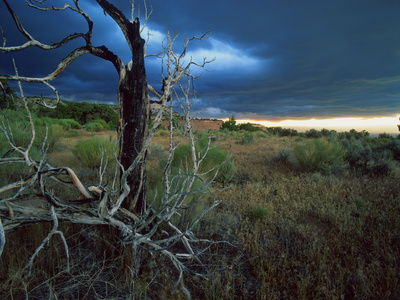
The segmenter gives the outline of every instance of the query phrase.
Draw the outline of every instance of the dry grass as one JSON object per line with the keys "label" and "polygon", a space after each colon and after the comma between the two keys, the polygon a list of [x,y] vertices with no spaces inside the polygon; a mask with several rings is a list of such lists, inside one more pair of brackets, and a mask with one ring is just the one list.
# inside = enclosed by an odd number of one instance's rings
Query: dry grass
{"label": "dry grass", "polygon": [[[345,172],[327,176],[316,173],[302,173],[289,162],[276,159],[281,150],[291,151],[295,145],[305,142],[295,138],[256,137],[255,143],[250,145],[237,144],[238,137],[233,135],[227,138],[221,137],[221,147],[234,152],[234,159],[237,172],[231,188],[216,192],[218,197],[224,202],[202,222],[198,233],[216,240],[227,240],[236,246],[216,244],[202,258],[215,277],[205,280],[188,275],[187,283],[196,299],[400,299],[400,284],[398,275],[400,267],[400,201],[399,162],[393,162],[394,172],[388,177],[355,177],[353,173]],[[65,265],[57,255],[62,256],[62,247],[59,254],[51,252],[54,257],[49,263],[54,269],[46,279],[54,277],[51,287],[54,294],[61,293],[73,278],[90,286],[90,278],[93,285],[108,279],[116,299],[123,293],[116,277],[112,277],[110,264],[100,263],[87,269],[80,264],[73,276],[61,274],[58,264]],[[168,268],[168,262],[160,260],[158,265],[146,266],[135,286],[136,294],[153,299],[182,299],[182,294],[173,293],[166,279],[174,276]],[[3,282],[11,278],[16,266],[25,263],[30,248],[18,250],[18,264],[9,247],[17,249],[19,244],[16,239],[13,245],[8,244],[0,262],[0,269],[10,265],[8,275],[2,273]],[[79,164],[69,152],[74,142],[88,137],[80,136],[71,140],[63,139],[64,151],[55,152],[51,158],[54,165],[71,163],[76,168]],[[94,261],[111,262],[111,267],[119,252],[109,250],[110,246],[103,245],[106,256],[96,253]],[[157,136],[153,142],[168,147],[167,136]],[[157,158],[150,155],[149,169],[157,163]],[[36,237],[31,241],[32,247],[38,243],[41,237]],[[83,242],[80,237],[76,242],[76,249],[81,249],[78,241]],[[95,293],[107,290],[104,286]],[[34,265],[39,269],[42,261]]]}
{"label": "dry grass", "polygon": [[[398,298],[400,283],[397,274],[399,270],[400,198],[399,178],[394,176],[382,178],[356,177],[349,173],[327,176],[298,172],[292,165],[284,164],[274,159],[280,150],[293,148],[296,139],[288,138],[274,138],[258,139],[255,145],[248,146],[236,145],[234,157],[238,172],[234,186],[230,189],[219,193],[219,197],[224,200],[218,211],[214,212],[215,219],[221,214],[235,216],[236,224],[232,224],[230,234],[236,235],[242,244],[242,248],[237,255],[243,258],[236,264],[237,276],[224,283],[236,288],[228,294],[243,298],[274,299],[290,298],[299,299],[331,299]],[[249,282],[235,282],[241,275],[243,268],[247,269]],[[246,295],[246,283],[254,288],[254,282],[258,283],[255,290]],[[227,298],[227,293],[221,288],[217,293],[218,297]],[[263,207],[263,216],[255,218],[253,213]]]}

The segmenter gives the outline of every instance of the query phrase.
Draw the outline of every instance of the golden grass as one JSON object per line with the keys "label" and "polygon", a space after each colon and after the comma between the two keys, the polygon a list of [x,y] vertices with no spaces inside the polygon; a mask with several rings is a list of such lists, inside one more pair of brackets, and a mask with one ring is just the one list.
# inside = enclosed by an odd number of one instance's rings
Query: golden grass
{"label": "golden grass", "polygon": [[[290,298],[298,299],[365,298],[398,298],[400,283],[396,273],[399,269],[399,238],[400,186],[398,177],[373,178],[363,177],[357,178],[347,173],[328,176],[301,173],[291,166],[274,161],[274,156],[283,148],[292,149],[295,139],[274,138],[258,139],[256,144],[248,146],[236,145],[234,157],[238,169],[237,182],[232,188],[218,193],[223,202],[215,214],[233,214],[239,219],[238,224],[230,231],[238,237],[242,244],[242,253],[246,258],[238,266],[247,266],[250,287],[257,281],[255,294],[243,296],[243,287],[239,288],[234,278],[229,284],[236,287],[234,294],[242,292],[243,298],[273,299]],[[253,211],[260,207],[265,208],[265,215],[261,218],[254,218]],[[218,297],[226,297],[226,293],[220,289]]]}
{"label": "golden grass", "polygon": [[[275,159],[281,150],[292,150],[297,144],[305,142],[295,138],[281,138],[272,136],[256,137],[255,143],[250,145],[237,144],[238,136],[220,137],[221,147],[232,152],[237,172],[231,188],[214,192],[223,202],[201,222],[198,234],[202,237],[212,237],[215,241],[226,240],[235,245],[216,244],[201,258],[215,276],[209,280],[203,280],[188,274],[186,282],[195,299],[400,299],[400,284],[398,275],[400,267],[400,205],[399,162],[392,162],[395,171],[388,177],[358,177],[346,171],[327,176],[316,173],[302,173],[292,164]],[[156,266],[147,266],[136,284],[136,292],[151,298],[182,299],[183,295],[170,292],[171,284],[164,288],[167,278],[175,278],[168,268],[168,262],[164,261]],[[62,144],[67,151],[53,152],[51,159],[54,165],[70,163],[76,167],[80,164],[71,157],[69,151],[74,143],[91,135],[87,132],[85,136],[63,140]],[[168,136],[156,136],[153,141],[168,150]],[[13,258],[7,249],[0,260],[0,268],[5,266],[5,260]],[[150,154],[148,168],[155,168],[158,159]],[[19,247],[17,241],[11,247]],[[27,255],[20,253],[19,259]],[[254,211],[262,211],[258,216]]]}

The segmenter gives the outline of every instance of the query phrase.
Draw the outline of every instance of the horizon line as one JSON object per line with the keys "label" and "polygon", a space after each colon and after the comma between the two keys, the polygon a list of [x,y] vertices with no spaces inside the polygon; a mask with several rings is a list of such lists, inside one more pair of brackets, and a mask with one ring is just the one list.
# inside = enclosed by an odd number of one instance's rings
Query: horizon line
{"label": "horizon line", "polygon": [[[352,129],[358,130],[360,131],[365,130],[371,133],[380,133],[399,134],[398,124],[400,124],[399,119],[400,115],[395,115],[392,117],[373,117],[369,118],[363,117],[351,117],[320,119],[315,118],[299,120],[287,119],[279,121],[258,120],[250,119],[236,119],[237,123],[249,123],[258,124],[267,127],[282,127],[303,130],[305,131],[309,129],[327,129],[339,131],[348,131]],[[226,118],[223,121],[230,119]]]}

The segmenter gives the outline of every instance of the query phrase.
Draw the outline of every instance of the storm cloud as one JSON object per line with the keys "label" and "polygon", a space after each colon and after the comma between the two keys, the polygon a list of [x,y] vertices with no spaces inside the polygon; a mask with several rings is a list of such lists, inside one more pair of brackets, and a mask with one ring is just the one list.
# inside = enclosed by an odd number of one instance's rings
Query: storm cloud
{"label": "storm cloud", "polygon": [[[148,0],[147,4],[155,9],[143,34],[145,39],[149,30],[150,46],[147,52],[158,53],[168,30],[173,34],[180,33],[177,45],[182,42],[185,36],[201,36],[207,29],[213,32],[208,40],[193,42],[187,55],[201,61],[205,57],[215,60],[196,82],[199,106],[211,104],[204,113],[203,117],[226,118],[233,114],[242,119],[269,120],[318,118],[391,116],[400,112],[400,1],[396,0],[274,1],[212,1],[208,0],[191,3],[182,0],[162,1]],[[62,98],[67,100],[103,103],[116,103],[117,75],[111,63],[87,55],[78,59],[54,83]],[[10,1],[25,27],[35,37],[47,43],[53,43],[74,32],[86,32],[86,25],[82,17],[71,12],[40,12],[25,6],[23,1]],[[83,41],[77,41],[62,49],[47,52],[37,49],[27,49],[20,52],[0,54],[0,73],[13,74],[12,57],[16,62],[20,75],[33,76],[45,76],[55,68],[60,60],[74,48],[83,45]],[[94,1],[86,0],[80,4],[94,21],[94,45],[105,45],[126,62],[130,61],[128,48],[118,27]],[[0,7],[0,25],[4,29],[8,47],[25,42],[24,38],[17,30],[2,1]],[[161,90],[161,62],[150,58],[146,63],[149,83]],[[42,86],[24,84],[27,95],[52,95]],[[130,1],[112,1],[130,16]],[[62,1],[53,1],[62,6]]]}

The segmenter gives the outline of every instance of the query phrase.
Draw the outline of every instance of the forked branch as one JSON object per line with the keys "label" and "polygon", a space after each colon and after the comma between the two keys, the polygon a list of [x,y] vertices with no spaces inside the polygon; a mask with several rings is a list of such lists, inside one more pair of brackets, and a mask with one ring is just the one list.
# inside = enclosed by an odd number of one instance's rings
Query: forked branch
{"label": "forked branch", "polygon": [[[191,109],[195,102],[196,98],[193,81],[199,77],[193,75],[191,68],[195,67],[203,69],[214,60],[204,58],[202,62],[195,62],[192,57],[188,62],[184,61],[191,41],[206,39],[211,33],[207,32],[202,36],[185,39],[181,53],[173,52],[173,46],[178,36],[172,37],[168,31],[167,44],[162,50],[166,63],[166,72],[162,72],[163,88],[161,93],[148,84],[148,88],[158,99],[159,109],[142,147],[130,167],[124,167],[115,154],[116,168],[113,183],[108,185],[103,177],[106,164],[99,171],[99,184],[91,187],[78,177],[76,172],[67,166],[54,167],[49,164],[46,149],[46,136],[42,146],[41,157],[37,160],[32,158],[31,151],[36,135],[33,119],[21,87],[20,92],[24,107],[24,118],[30,129],[31,140],[25,145],[16,145],[13,130],[6,112],[3,116],[1,128],[11,149],[18,157],[0,157],[0,164],[10,164],[23,163],[31,170],[23,179],[8,183],[0,188],[0,256],[5,243],[6,233],[27,224],[33,224],[43,222],[53,222],[53,228],[31,257],[27,265],[30,271],[37,255],[54,234],[58,234],[63,240],[67,257],[67,269],[69,262],[69,252],[64,235],[58,229],[59,222],[69,222],[81,224],[110,225],[120,232],[122,240],[125,244],[138,246],[151,252],[161,253],[170,259],[179,273],[177,284],[189,297],[189,293],[184,286],[184,272],[189,271],[187,262],[193,260],[202,265],[200,256],[213,244],[209,240],[196,238],[194,234],[195,227],[203,216],[220,203],[213,194],[213,182],[218,172],[218,167],[211,168],[215,172],[213,176],[208,176],[209,171],[200,171],[208,152],[211,148],[211,137],[200,152],[196,151],[196,138],[191,125]],[[62,7],[45,7],[43,1],[35,0],[28,1],[28,5],[40,10],[70,10],[81,15],[87,21],[89,29],[86,33],[78,33],[67,36],[60,42],[50,45],[46,45],[36,40],[25,28],[6,0],[3,0],[12,16],[17,27],[28,41],[20,46],[6,47],[4,38],[4,44],[0,51],[6,52],[22,50],[32,46],[47,50],[58,48],[78,38],[83,38],[85,45],[70,52],[48,76],[37,78],[24,77],[19,75],[16,68],[16,75],[1,75],[0,79],[28,82],[42,83],[54,90],[59,100],[57,91],[49,83],[63,72],[71,63],[84,54],[91,54],[112,62],[121,78],[131,65],[126,65],[113,53],[104,46],[92,46],[92,36],[93,24],[90,18],[81,8],[77,0],[73,0],[74,6],[66,4]],[[131,190],[127,178],[146,158],[146,154],[154,135],[167,111],[170,118],[169,152],[163,175],[164,192],[154,196],[156,200],[146,205],[144,214],[138,215],[121,207]],[[106,0],[95,0],[103,9],[120,27],[129,45],[133,45],[131,32],[138,24],[136,19],[129,21],[122,12]],[[172,172],[172,164],[175,158],[175,150],[186,140],[190,146],[190,157],[182,159],[178,174]],[[59,195],[52,189],[51,184],[70,185],[81,195],[79,199],[69,199],[63,194]],[[183,123],[181,136],[177,138],[173,120],[175,109],[181,110]],[[22,199],[41,199],[45,205],[38,207],[24,206],[17,202]],[[195,206],[203,200],[208,203],[201,212],[193,216]],[[173,250],[178,242],[182,246],[179,252]],[[146,7],[146,22],[149,15]],[[65,182],[65,176],[69,177],[69,182]],[[119,186],[115,183],[119,180]]]}

